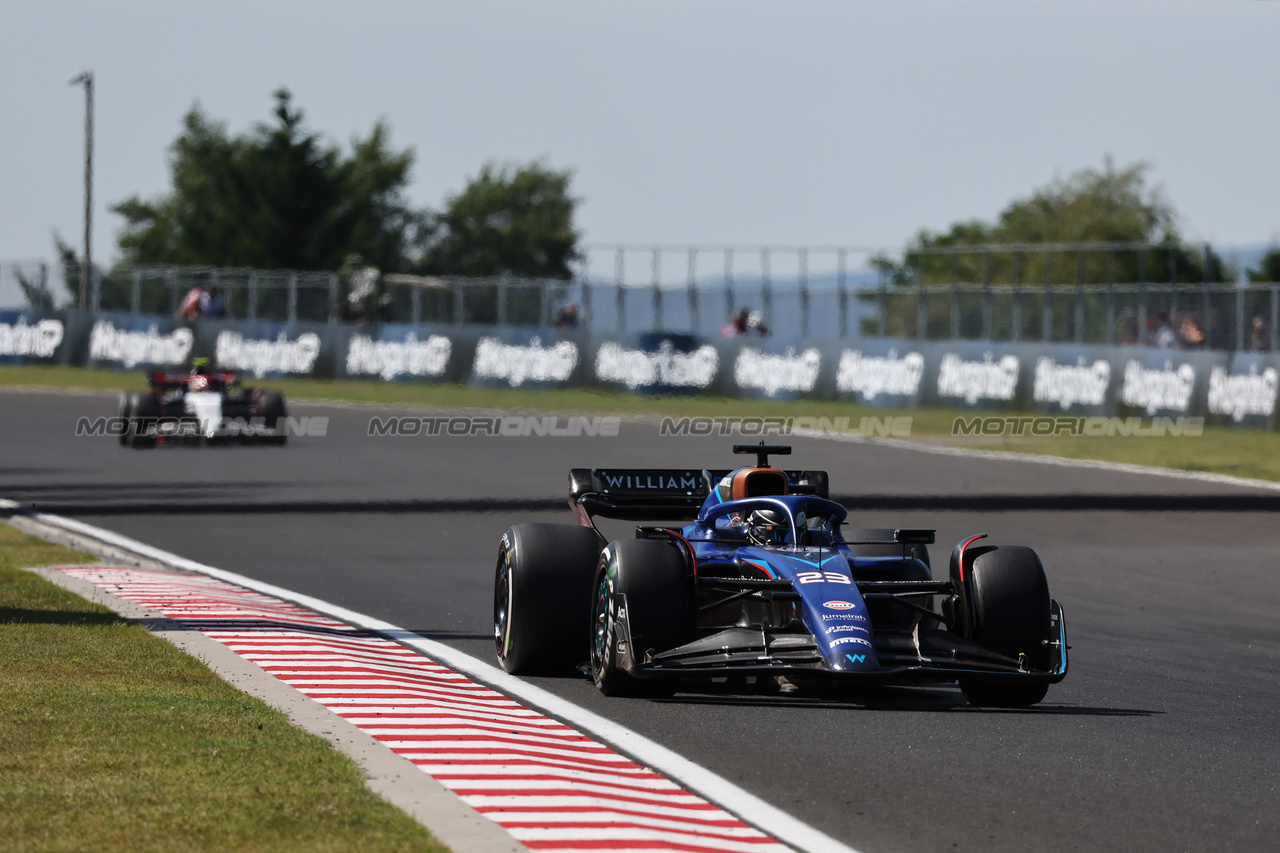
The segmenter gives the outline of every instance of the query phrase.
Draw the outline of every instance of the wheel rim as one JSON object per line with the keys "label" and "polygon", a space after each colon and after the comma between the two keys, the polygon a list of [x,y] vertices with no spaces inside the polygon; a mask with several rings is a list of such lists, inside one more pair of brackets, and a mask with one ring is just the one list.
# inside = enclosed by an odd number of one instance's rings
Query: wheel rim
{"label": "wheel rim", "polygon": [[511,591],[509,554],[504,551],[499,560],[494,603],[494,636],[497,655],[501,659],[505,659],[509,651],[511,612]]}
{"label": "wheel rim", "polygon": [[608,581],[602,577],[598,585],[593,612],[594,619],[591,664],[593,674],[598,678],[605,670],[608,653],[609,632]]}

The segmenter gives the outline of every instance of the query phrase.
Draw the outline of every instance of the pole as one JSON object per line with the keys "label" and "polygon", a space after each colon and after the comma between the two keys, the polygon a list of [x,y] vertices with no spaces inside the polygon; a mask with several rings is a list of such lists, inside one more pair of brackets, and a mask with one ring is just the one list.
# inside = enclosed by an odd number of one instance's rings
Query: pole
{"label": "pole", "polygon": [[87,308],[92,279],[92,187],[93,165],[93,89],[94,79],[92,71],[85,71],[69,80],[69,85],[83,85],[86,99],[85,114],[84,223],[83,248],[83,260],[79,272],[79,305],[81,309]]}

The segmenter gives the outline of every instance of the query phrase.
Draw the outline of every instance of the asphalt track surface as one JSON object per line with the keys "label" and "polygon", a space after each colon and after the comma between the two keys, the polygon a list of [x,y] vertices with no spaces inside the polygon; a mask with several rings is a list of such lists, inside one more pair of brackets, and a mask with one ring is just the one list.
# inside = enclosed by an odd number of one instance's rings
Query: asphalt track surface
{"label": "asphalt track surface", "polygon": [[[1245,487],[1022,462],[933,455],[883,446],[794,438],[789,467],[825,468],[857,527],[937,526],[933,563],[943,567],[951,545],[967,534],[987,531],[995,543],[1031,545],[1043,556],[1052,592],[1064,605],[1072,648],[1070,674],[1039,706],[1022,712],[971,709],[955,688],[890,688],[843,697],[688,694],[664,701],[604,698],[584,679],[536,679],[538,684],[668,746],[862,851],[1065,850],[1274,850],[1280,833],[1280,564],[1280,494]],[[510,523],[573,520],[564,503],[568,467],[732,467],[728,438],[663,438],[654,423],[624,423],[618,438],[368,437],[369,418],[387,411],[298,405],[293,413],[330,416],[327,437],[294,439],[288,447],[127,450],[109,438],[74,438],[76,418],[114,412],[110,398],[0,392],[0,495],[119,532],[200,562],[232,570],[401,625],[491,661],[492,578],[497,539]]]}

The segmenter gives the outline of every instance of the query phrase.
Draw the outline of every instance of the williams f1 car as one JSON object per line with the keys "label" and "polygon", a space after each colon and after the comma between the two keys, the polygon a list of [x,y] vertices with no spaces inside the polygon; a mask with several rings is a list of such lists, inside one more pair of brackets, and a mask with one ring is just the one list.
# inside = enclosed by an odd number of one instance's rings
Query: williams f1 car
{"label": "williams f1 car", "polygon": [[235,373],[209,371],[206,359],[197,359],[189,371],[154,372],[147,374],[149,391],[124,394],[119,396],[118,415],[124,426],[120,434],[121,445],[147,449],[165,443],[208,443],[218,441],[260,442],[283,445],[287,439],[287,412],[283,396],[279,392],[242,387]]}
{"label": "williams f1 car", "polygon": [[[677,684],[741,676],[801,687],[814,683],[958,683],[970,704],[1020,708],[1037,703],[1067,674],[1067,639],[1062,607],[1050,594],[1041,561],[1030,547],[985,544],[985,533],[968,537],[953,548],[946,579],[933,578],[927,546],[935,541],[933,529],[847,529],[846,508],[829,499],[826,472],[770,468],[767,455],[790,454],[789,446],[735,445],[735,453],[757,454],[757,464],[730,471],[643,469],[573,469],[569,476],[569,502],[579,524],[517,524],[501,537],[495,577],[494,627],[497,656],[504,669],[515,674],[567,671],[584,659],[597,687],[607,695],[652,695],[672,691]],[[593,521],[597,517],[636,521],[688,521],[680,527],[637,525],[635,538],[608,542]]]}

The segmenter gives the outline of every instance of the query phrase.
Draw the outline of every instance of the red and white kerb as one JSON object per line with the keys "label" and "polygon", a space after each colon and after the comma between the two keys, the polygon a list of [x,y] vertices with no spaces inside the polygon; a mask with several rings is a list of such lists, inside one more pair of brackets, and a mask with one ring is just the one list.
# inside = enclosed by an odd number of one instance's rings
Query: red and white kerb
{"label": "red and white kerb", "polygon": [[768,853],[790,849],[713,804],[579,732],[392,641],[283,601],[209,577],[121,568],[63,568],[67,575],[87,580],[111,594],[148,607],[214,639],[362,729],[413,762],[530,849],[588,851],[663,850],[700,852],[741,851]]}

